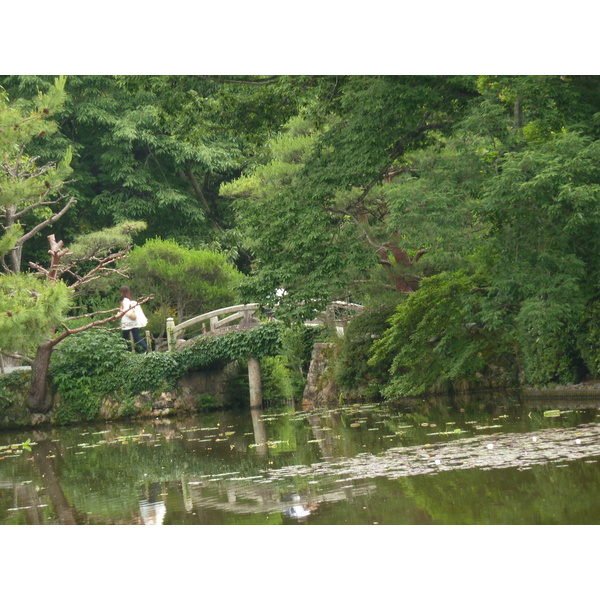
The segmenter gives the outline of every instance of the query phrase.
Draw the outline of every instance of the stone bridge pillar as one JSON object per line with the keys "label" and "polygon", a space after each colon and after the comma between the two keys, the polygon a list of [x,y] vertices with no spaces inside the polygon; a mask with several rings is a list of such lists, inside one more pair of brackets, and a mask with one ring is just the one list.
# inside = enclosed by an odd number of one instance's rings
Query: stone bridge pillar
{"label": "stone bridge pillar", "polygon": [[248,359],[248,372],[249,380],[250,402],[251,408],[255,408],[262,407],[263,402],[262,393],[262,388],[260,364],[258,360],[251,355]]}

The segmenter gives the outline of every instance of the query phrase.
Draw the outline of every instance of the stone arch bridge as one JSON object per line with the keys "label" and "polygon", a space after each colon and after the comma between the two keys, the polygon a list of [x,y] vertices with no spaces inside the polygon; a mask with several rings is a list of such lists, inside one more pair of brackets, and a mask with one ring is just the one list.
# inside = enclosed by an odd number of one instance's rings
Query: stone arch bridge
{"label": "stone arch bridge", "polygon": [[[168,351],[180,351],[201,337],[225,335],[234,331],[246,331],[263,325],[265,321],[257,318],[262,305],[256,303],[225,307],[196,316],[176,325],[174,318],[168,318],[166,323]],[[308,326],[329,325],[335,327],[339,336],[343,336],[349,320],[357,313],[364,309],[362,305],[339,301],[335,301],[329,304],[326,309],[312,320],[304,322]],[[250,401],[251,407],[262,407],[262,390],[260,368],[260,363],[255,357],[249,356],[248,361],[248,372],[250,388]]]}

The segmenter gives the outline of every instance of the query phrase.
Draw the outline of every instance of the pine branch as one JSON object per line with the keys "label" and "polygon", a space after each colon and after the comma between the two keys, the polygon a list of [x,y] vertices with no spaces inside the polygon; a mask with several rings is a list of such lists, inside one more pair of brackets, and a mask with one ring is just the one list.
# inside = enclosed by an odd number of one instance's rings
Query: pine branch
{"label": "pine branch", "polygon": [[[62,242],[57,243],[55,241],[56,246],[48,252],[53,254],[53,258],[51,270],[46,269],[37,263],[29,262],[30,266],[49,279],[57,279],[68,273],[77,280],[67,287],[71,289],[75,289],[90,282],[112,274],[116,274],[125,277],[126,268],[121,269],[117,268],[108,268],[108,265],[112,264],[127,255],[131,248],[129,246],[120,251],[103,258],[99,258],[94,256],[87,256],[76,261],[81,262],[92,260],[98,262],[97,266],[82,276],[75,272],[72,265],[60,267],[60,259],[65,255],[69,254],[68,249],[60,250]],[[52,247],[53,241],[49,239],[54,237],[53,235],[48,238]]]}
{"label": "pine branch", "polygon": [[[60,186],[52,187],[48,187],[42,196],[40,200],[33,202],[22,209],[21,211],[14,213],[14,218],[18,219],[32,210],[40,206],[47,206],[57,204],[65,199],[66,195],[62,195],[55,200],[47,200],[47,197],[53,192],[61,188],[62,184]],[[71,183],[75,181],[73,180],[63,183]]]}
{"label": "pine branch", "polygon": [[37,225],[19,239],[16,246],[21,246],[27,241],[37,234],[41,230],[54,222],[62,217],[68,210],[71,206],[78,201],[73,197],[71,197],[68,202],[59,212],[54,214],[50,217]]}

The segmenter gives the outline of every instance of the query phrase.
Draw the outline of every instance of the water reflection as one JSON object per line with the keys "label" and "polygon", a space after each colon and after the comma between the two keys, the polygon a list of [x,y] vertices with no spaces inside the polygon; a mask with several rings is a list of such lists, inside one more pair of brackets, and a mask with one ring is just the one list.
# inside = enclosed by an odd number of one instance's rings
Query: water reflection
{"label": "water reflection", "polygon": [[[399,410],[389,405],[361,406],[298,413],[293,407],[210,414],[183,420],[160,420],[44,431],[0,434],[0,523],[29,524],[194,524],[477,523],[598,523],[600,502],[594,491],[600,483],[600,427],[597,407],[572,409],[566,406],[550,411],[529,405],[496,407],[492,412],[469,406]],[[20,443],[31,437],[31,452]]]}
{"label": "water reflection", "polygon": [[318,508],[318,502],[314,501],[311,502],[305,499],[303,500],[299,494],[295,493],[291,494],[286,494],[282,495],[281,500],[282,503],[288,503],[292,505],[283,509],[283,515],[288,518],[297,520],[300,522],[305,522],[308,516]]}
{"label": "water reflection", "polygon": [[260,408],[250,408],[256,451],[259,456],[268,456],[268,441],[264,417],[264,410]]}
{"label": "water reflection", "polygon": [[144,525],[162,525],[167,511],[160,483],[145,484],[144,496],[139,503],[141,518]]}
{"label": "water reflection", "polygon": [[[76,513],[66,497],[61,485],[58,469],[60,468],[61,452],[61,448],[42,433],[35,436],[38,440],[33,446],[33,458],[34,464],[44,482],[46,492],[57,514],[58,523],[72,525],[77,523]],[[35,510],[37,499],[32,502],[31,510]],[[34,518],[37,522],[40,514],[36,514]]]}

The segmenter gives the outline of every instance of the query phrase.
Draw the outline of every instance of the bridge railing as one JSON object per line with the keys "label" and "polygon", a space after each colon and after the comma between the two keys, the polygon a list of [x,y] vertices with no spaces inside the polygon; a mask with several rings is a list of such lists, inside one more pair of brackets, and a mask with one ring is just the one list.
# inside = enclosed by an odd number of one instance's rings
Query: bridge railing
{"label": "bridge railing", "polygon": [[[242,322],[236,324],[238,329],[248,328],[258,324],[259,320],[253,316],[261,306],[257,303],[251,304],[242,304],[223,308],[211,311],[187,320],[177,325],[171,317],[167,319],[167,342],[169,351],[179,346],[180,347],[186,343],[180,339],[185,330],[194,326],[204,324],[203,330],[203,334],[207,333],[218,334],[224,332],[224,327],[240,319]],[[206,321],[209,323],[209,329],[205,330]]]}
{"label": "bridge railing", "polygon": [[[194,326],[203,325],[202,333],[197,335],[218,335],[234,329],[240,330],[249,329],[259,324],[260,320],[254,316],[261,306],[257,303],[251,303],[232,306],[214,310],[192,318],[176,325],[173,318],[167,318],[167,340],[168,350],[179,349],[192,342],[193,338],[189,340],[182,340],[181,337],[186,330]],[[308,326],[316,326],[326,324],[335,326],[339,336],[343,336],[346,325],[350,318],[349,313],[359,312],[363,309],[362,305],[339,301],[335,301],[330,303],[325,311],[311,320],[304,322]],[[208,321],[210,329],[205,329]]]}

